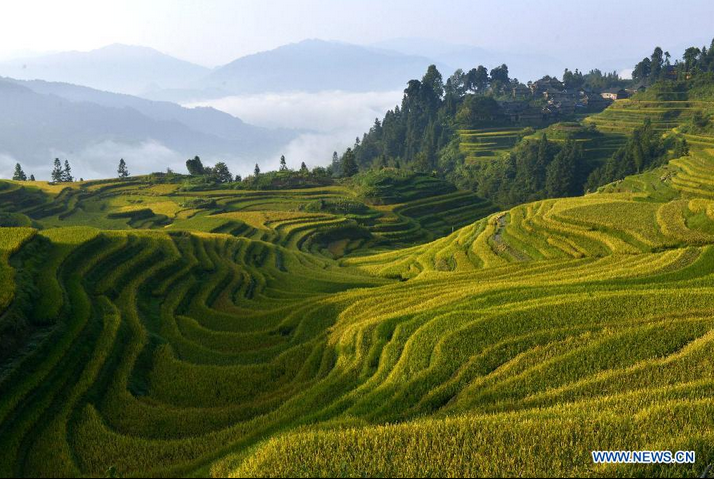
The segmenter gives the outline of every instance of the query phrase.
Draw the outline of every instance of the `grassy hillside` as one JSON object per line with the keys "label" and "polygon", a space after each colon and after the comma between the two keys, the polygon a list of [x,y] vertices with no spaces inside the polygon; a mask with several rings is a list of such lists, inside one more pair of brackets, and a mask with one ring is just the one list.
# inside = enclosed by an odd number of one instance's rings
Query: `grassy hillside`
{"label": "grassy hillside", "polygon": [[[323,476],[478,476],[482,475],[693,476],[714,460],[714,314],[714,138],[702,133],[687,156],[582,197],[539,201],[496,213],[486,202],[429,177],[382,172],[337,186],[275,191],[230,190],[194,191],[153,178],[71,184],[61,188],[38,183],[0,182],[0,280],[4,286],[0,298],[0,476],[146,475]],[[692,449],[698,453],[696,465],[596,466],[591,462],[592,449]],[[593,120],[599,129],[626,128],[633,108],[659,115],[636,100],[619,103]],[[662,127],[683,128],[687,113]]]}

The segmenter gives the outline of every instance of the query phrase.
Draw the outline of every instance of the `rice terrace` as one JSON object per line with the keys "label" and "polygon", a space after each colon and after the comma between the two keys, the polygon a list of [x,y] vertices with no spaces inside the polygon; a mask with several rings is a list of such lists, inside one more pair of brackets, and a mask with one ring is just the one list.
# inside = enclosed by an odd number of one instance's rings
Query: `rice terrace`
{"label": "rice terrace", "polygon": [[[17,163],[13,180],[0,180],[0,477],[710,477],[714,453],[714,43],[710,49],[689,48],[680,61],[659,49],[636,65],[630,80],[613,73],[571,71],[525,84],[509,76],[508,66],[459,70],[445,81],[433,64],[421,79],[408,82],[402,101],[329,164],[292,168],[283,157],[277,170],[234,176],[223,161],[210,165],[197,156],[186,161],[187,172],[129,173],[142,159],[121,159],[115,178],[75,179],[69,160],[57,158],[51,178],[34,179],[43,171]],[[686,452],[688,460],[595,460],[596,451]],[[0,102],[5,85],[18,98],[37,86],[0,77]],[[56,101],[70,89],[47,83]]]}

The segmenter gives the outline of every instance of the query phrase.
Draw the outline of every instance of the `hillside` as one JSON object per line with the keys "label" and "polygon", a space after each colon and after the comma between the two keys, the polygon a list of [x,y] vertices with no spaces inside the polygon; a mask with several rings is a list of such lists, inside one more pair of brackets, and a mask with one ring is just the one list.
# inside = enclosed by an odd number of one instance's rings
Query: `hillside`
{"label": "hillside", "polygon": [[[104,92],[74,85],[36,81],[28,82],[0,78],[0,102],[3,112],[0,122],[0,153],[18,159],[25,167],[39,178],[48,178],[52,158],[66,155],[73,161],[85,162],[83,175],[100,177],[112,175],[119,157],[125,157],[132,162],[134,154],[142,156],[141,171],[163,170],[172,163],[181,165],[185,159],[200,153],[205,156],[227,161],[247,169],[246,162],[275,155],[296,136],[295,132],[260,128],[246,124],[239,119],[211,108],[188,109],[170,103],[149,101],[136,97]],[[13,163],[1,165],[5,174],[11,171]]]}
{"label": "hillside", "polygon": [[[714,459],[714,315],[714,97],[711,77],[701,71],[691,79],[658,81],[628,99],[618,99],[602,112],[532,126],[482,125],[453,131],[460,141],[443,142],[476,164],[522,169],[504,176],[529,195],[537,195],[533,165],[546,160],[559,167],[583,161],[601,178],[623,175],[583,195],[527,200],[505,209],[440,177],[384,164],[338,179],[306,170],[259,173],[238,182],[214,183],[207,176],[166,174],[70,183],[0,181],[0,463],[0,476],[382,477],[409,476],[698,477]],[[695,450],[696,464],[594,464],[591,450]],[[430,99],[415,83],[412,99]]]}
{"label": "hillside", "polygon": [[[714,284],[714,135],[686,133],[693,112],[713,107],[711,100],[633,100],[617,103],[590,121],[626,134],[638,125],[631,115],[650,116],[655,128],[675,128],[690,139],[690,154],[582,197],[536,201],[495,213],[488,203],[430,176],[408,175],[387,169],[323,187],[296,190],[192,189],[161,176],[65,184],[0,182],[2,294],[0,381],[0,476],[69,475],[402,476],[480,475],[693,476],[712,460],[712,303]],[[592,449],[621,449],[689,449],[697,451],[697,465],[595,466],[589,454]]]}

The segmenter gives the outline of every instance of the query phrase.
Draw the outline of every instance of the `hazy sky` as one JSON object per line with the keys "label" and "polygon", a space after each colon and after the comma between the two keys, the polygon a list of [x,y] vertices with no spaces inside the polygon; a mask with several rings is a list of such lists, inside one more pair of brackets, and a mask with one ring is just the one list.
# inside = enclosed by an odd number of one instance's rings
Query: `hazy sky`
{"label": "hazy sky", "polygon": [[605,49],[609,58],[645,54],[656,43],[678,55],[677,49],[692,43],[709,43],[714,35],[714,2],[710,0],[600,0],[588,3],[570,0],[529,1],[523,0],[444,0],[440,1],[402,0],[104,0],[8,0],[3,3],[0,18],[0,58],[21,56],[34,51],[89,50],[113,43],[123,43],[150,46],[175,56],[209,66],[226,63],[240,56],[308,38],[319,38],[363,44],[399,37],[420,37],[503,50],[525,49],[573,58],[579,55],[597,56]]}

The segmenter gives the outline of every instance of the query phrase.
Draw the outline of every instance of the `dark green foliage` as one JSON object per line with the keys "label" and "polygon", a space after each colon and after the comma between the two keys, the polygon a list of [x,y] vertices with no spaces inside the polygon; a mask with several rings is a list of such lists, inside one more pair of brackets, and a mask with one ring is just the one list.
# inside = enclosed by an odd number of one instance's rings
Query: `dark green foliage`
{"label": "dark green foliage", "polygon": [[509,206],[551,197],[572,196],[582,192],[583,177],[586,166],[582,149],[573,139],[561,144],[549,141],[545,134],[538,140],[526,140],[519,144],[508,156],[498,160],[478,165],[472,173],[470,186],[481,197],[488,198],[502,206]]}
{"label": "dark green foliage", "polygon": [[12,179],[16,181],[27,181],[27,177],[19,163],[17,163],[15,167],[14,173]]}
{"label": "dark green foliage", "polygon": [[[686,49],[681,60],[671,64],[669,52],[665,52],[659,47],[655,48],[651,56],[645,58],[635,66],[633,73],[633,79],[646,85],[651,85],[661,80],[686,80],[704,73],[714,73],[714,49],[705,47],[700,48],[692,46]],[[711,45],[714,46],[714,40]]]}
{"label": "dark green foliage", "polygon": [[288,169],[286,162],[286,159],[284,155],[282,155],[280,159],[280,168],[279,166],[280,171],[287,171]]}
{"label": "dark green foliage", "polygon": [[216,183],[229,183],[233,180],[233,176],[224,162],[218,162],[211,171],[212,177]]}
{"label": "dark green foliage", "polygon": [[651,121],[647,119],[642,127],[636,129],[625,145],[618,150],[604,165],[593,171],[588,180],[586,186],[587,190],[622,179],[629,175],[636,174],[661,165],[668,159],[668,141],[652,127]]}
{"label": "dark green foliage", "polygon": [[462,128],[475,128],[486,125],[497,125],[504,122],[505,119],[497,102],[491,97],[487,97],[470,95],[466,97],[458,111],[455,119],[458,125]]}
{"label": "dark green foliage", "polygon": [[187,160],[186,165],[188,171],[190,175],[194,176],[205,175],[205,169],[199,157],[197,156],[192,159]]}
{"label": "dark green foliage", "polygon": [[369,209],[365,204],[360,202],[346,199],[337,199],[333,200],[329,199],[321,199],[309,203],[304,206],[303,210],[309,212],[326,212],[336,214],[357,215],[366,213]]}
{"label": "dark green foliage", "polygon": [[119,178],[124,179],[128,177],[129,173],[125,160],[122,158],[119,163],[118,170],[117,170]]}
{"label": "dark green foliage", "polygon": [[72,177],[71,167],[68,160],[65,160],[64,167],[64,169],[62,173],[62,182],[73,182],[74,180],[73,175]]}
{"label": "dark green foliage", "polygon": [[351,148],[348,148],[342,158],[341,163],[341,169],[343,177],[351,177],[358,173],[359,169],[356,161],[355,156]]}
{"label": "dark green foliage", "polygon": [[54,162],[54,166],[51,175],[52,182],[57,183],[61,183],[63,180],[63,171],[61,163],[59,159],[60,158],[55,158]]}
{"label": "dark green foliage", "polygon": [[553,198],[571,196],[575,196],[582,193],[582,185],[580,172],[582,167],[583,155],[582,147],[573,140],[568,140],[558,153],[546,168],[546,176],[545,185],[546,195]]}

